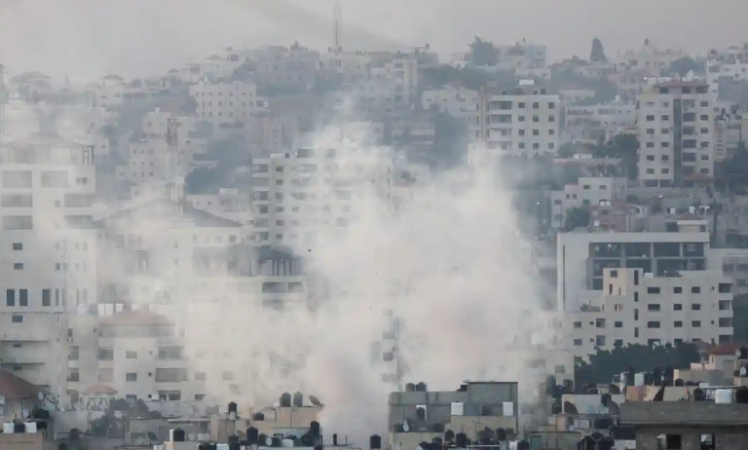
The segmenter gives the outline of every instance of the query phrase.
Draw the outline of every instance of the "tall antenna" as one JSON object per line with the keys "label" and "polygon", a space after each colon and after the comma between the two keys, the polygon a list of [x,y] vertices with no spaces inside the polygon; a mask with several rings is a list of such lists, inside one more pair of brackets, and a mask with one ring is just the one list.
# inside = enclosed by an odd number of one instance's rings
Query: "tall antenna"
{"label": "tall antenna", "polygon": [[178,141],[179,143],[178,124],[178,119],[170,116],[167,120],[166,140],[167,144],[166,161],[166,195],[168,199],[178,201],[182,199],[183,187],[179,166]]}
{"label": "tall antenna", "polygon": [[334,9],[334,48],[335,52],[339,52],[341,50],[342,42],[341,29],[342,21],[342,17],[340,0],[335,0]]}

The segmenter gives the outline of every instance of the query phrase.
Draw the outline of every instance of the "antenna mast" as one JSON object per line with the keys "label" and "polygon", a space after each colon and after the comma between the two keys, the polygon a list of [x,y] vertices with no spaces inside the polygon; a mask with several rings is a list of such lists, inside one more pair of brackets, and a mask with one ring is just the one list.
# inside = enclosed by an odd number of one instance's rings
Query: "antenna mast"
{"label": "antenna mast", "polygon": [[342,17],[340,0],[335,0],[334,9],[334,49],[336,53],[341,50],[342,42],[341,29]]}

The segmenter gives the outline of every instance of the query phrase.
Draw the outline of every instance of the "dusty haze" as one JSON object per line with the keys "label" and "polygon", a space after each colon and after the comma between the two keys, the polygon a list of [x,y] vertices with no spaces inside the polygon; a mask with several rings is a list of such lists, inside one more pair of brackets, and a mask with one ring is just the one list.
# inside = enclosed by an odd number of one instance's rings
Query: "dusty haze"
{"label": "dusty haze", "polygon": [[[306,45],[322,49],[332,42],[332,0],[136,0],[107,2],[96,0],[3,0],[0,4],[0,60],[13,72],[35,69],[54,75],[82,79],[114,73],[127,77],[163,72],[188,60],[200,60],[218,48],[227,45],[291,44],[296,38]],[[659,0],[656,7],[646,0],[613,1],[583,0],[552,1],[548,0],[461,0],[412,0],[406,8],[396,0],[342,0],[345,47],[390,45],[415,46],[428,42],[442,52],[461,51],[477,35],[498,43],[510,43],[520,39],[548,44],[550,61],[576,55],[588,57],[592,36],[602,39],[609,56],[620,50],[640,47],[646,37],[663,47],[673,47],[700,53],[746,40],[742,18],[748,15],[748,3],[732,0],[717,0],[710,2]],[[703,20],[717,15],[720,20]]]}

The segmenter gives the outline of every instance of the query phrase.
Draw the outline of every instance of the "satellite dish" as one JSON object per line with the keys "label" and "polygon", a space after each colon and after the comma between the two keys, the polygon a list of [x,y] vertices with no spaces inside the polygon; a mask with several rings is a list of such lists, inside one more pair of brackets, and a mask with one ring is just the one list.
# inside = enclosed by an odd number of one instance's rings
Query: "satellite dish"
{"label": "satellite dish", "polygon": [[741,356],[741,352],[739,348],[737,350],[736,348],[735,355],[736,357],[740,357]]}
{"label": "satellite dish", "polygon": [[405,432],[409,432],[410,428],[407,420],[404,420],[403,423],[403,431]]}
{"label": "satellite dish", "polygon": [[40,391],[39,393],[38,391],[38,399],[39,401],[43,401],[45,396],[44,397],[44,393]]}
{"label": "satellite dish", "polygon": [[748,369],[744,366],[740,368],[740,372],[739,372],[741,377],[746,377],[747,374],[748,376]]}
{"label": "satellite dish", "polygon": [[271,447],[273,442],[271,437],[266,437],[265,444],[266,442],[266,446]]}

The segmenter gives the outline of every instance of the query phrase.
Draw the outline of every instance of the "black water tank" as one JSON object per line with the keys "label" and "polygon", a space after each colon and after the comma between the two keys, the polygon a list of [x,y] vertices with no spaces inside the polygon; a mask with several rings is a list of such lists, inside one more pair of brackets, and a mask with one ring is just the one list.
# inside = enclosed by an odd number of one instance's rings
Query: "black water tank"
{"label": "black water tank", "polygon": [[274,436],[270,439],[272,439],[272,447],[281,447],[281,439],[278,437]]}
{"label": "black water tank", "polygon": [[413,383],[407,383],[405,387],[405,391],[408,392],[415,392],[416,388],[416,385]]}
{"label": "black water tank", "polygon": [[372,449],[381,449],[381,437],[375,434],[370,436],[370,444],[369,448]]}
{"label": "black water tank", "polygon": [[338,436],[337,434],[333,434],[333,446],[338,446]]}
{"label": "black water tank", "polygon": [[246,438],[250,445],[255,445],[259,443],[259,432],[257,428],[253,427],[249,427],[246,431]]}
{"label": "black water tank", "polygon": [[607,393],[601,396],[601,404],[606,407],[608,407],[608,406],[611,401],[611,395]]}
{"label": "black water tank", "polygon": [[14,425],[14,433],[25,433],[26,427],[24,423],[20,422],[16,422]]}
{"label": "black water tank", "polygon": [[498,428],[496,431],[497,442],[498,441],[502,442],[507,440],[507,430],[503,428]]}
{"label": "black water tank", "polygon": [[748,388],[744,386],[741,386],[735,390],[735,402],[740,404],[744,404],[748,403]]}
{"label": "black water tank", "polygon": [[293,406],[298,407],[303,407],[303,394],[300,392],[296,392],[293,397]]}
{"label": "black water tank", "polygon": [[66,444],[64,443],[60,443],[58,447],[58,450],[68,450],[68,448]]}
{"label": "black water tank", "polygon": [[422,382],[420,382],[416,384],[415,389],[416,391],[421,392],[425,392],[427,391],[427,387],[426,383]]}
{"label": "black water tank", "polygon": [[236,414],[237,412],[237,404],[234,402],[230,402],[228,405],[228,412],[229,414],[233,412],[234,413]]}
{"label": "black water tank", "polygon": [[319,422],[315,421],[310,422],[309,433],[312,437],[318,437],[320,434],[320,426]]}
{"label": "black water tank", "polygon": [[239,442],[235,442],[233,443],[229,443],[229,450],[241,450],[241,445]]}
{"label": "black water tank", "polygon": [[693,391],[694,401],[705,401],[706,399],[706,395],[705,391],[699,388],[698,388]]}
{"label": "black water tank", "polygon": [[264,415],[262,412],[258,412],[253,414],[252,419],[256,421],[264,421]]}
{"label": "black water tank", "polygon": [[175,442],[183,442],[186,440],[185,437],[185,432],[184,430],[180,428],[175,428],[172,434],[173,440]]}
{"label": "black water tank", "polygon": [[324,446],[320,444],[318,444],[313,447],[314,449],[315,450],[323,450],[324,448]]}
{"label": "black water tank", "polygon": [[442,438],[438,437],[435,437],[432,439],[432,443],[436,445],[436,446],[440,448],[441,447],[443,442]]}
{"label": "black water tank", "polygon": [[267,444],[267,435],[263,433],[260,433],[258,437],[258,445],[262,446],[266,446]]}
{"label": "black water tank", "polygon": [[286,392],[281,395],[280,400],[280,406],[283,407],[291,407],[291,395]]}
{"label": "black water tank", "polygon": [[449,429],[447,429],[444,434],[444,441],[450,442],[455,440],[455,434],[453,430]]}
{"label": "black water tank", "polygon": [[597,446],[598,450],[612,450],[614,445],[615,445],[615,440],[609,436],[605,436],[598,442]]}
{"label": "black water tank", "polygon": [[234,443],[238,443],[239,441],[239,436],[234,434],[229,437],[228,442],[229,444]]}
{"label": "black water tank", "polygon": [[586,436],[580,440],[577,445],[577,449],[580,450],[595,450],[595,446],[596,444],[595,440],[591,437],[590,436]]}
{"label": "black water tank", "polygon": [[421,421],[425,421],[426,419],[426,409],[423,407],[418,407],[417,406],[416,411],[417,420]]}
{"label": "black water tank", "polygon": [[434,423],[431,428],[432,428],[431,431],[434,432],[439,433],[443,433],[445,428],[444,424],[442,423]]}
{"label": "black water tank", "polygon": [[685,384],[684,380],[679,378],[674,380],[674,386],[684,386]]}
{"label": "black water tank", "polygon": [[529,450],[530,448],[529,442],[525,441],[527,440],[522,440],[517,443],[517,450]]}
{"label": "black water tank", "polygon": [[462,433],[457,433],[455,436],[455,445],[460,448],[466,448],[467,446],[467,436],[466,434],[461,432]]}
{"label": "black water tank", "polygon": [[551,409],[551,414],[554,415],[561,414],[563,410],[561,400],[557,400],[552,404]]}

